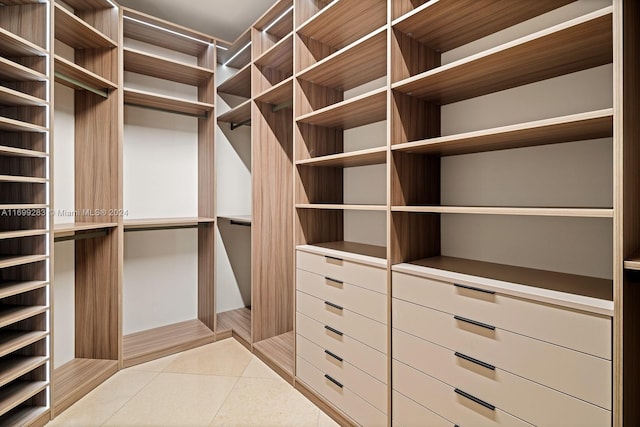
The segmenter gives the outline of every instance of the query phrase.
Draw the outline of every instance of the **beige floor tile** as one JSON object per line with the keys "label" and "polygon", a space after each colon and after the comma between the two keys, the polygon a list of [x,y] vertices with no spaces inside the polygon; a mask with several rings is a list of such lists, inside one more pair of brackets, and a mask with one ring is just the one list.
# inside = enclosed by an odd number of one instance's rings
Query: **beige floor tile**
{"label": "beige floor tile", "polygon": [[117,373],[64,412],[53,421],[49,426],[81,426],[85,427],[100,426],[122,407],[157,375],[157,373],[128,370],[124,370]]}
{"label": "beige floor tile", "polygon": [[255,378],[280,379],[278,378],[282,378],[277,374],[263,362],[261,360],[254,356],[251,360],[242,374],[242,377]]}
{"label": "beige floor tile", "polygon": [[210,426],[258,426],[262,427],[275,426],[281,427],[288,426],[304,427],[305,426],[317,426],[319,409],[282,379],[239,378],[238,382]]}
{"label": "beige floor tile", "polygon": [[337,423],[331,418],[328,415],[321,411],[319,411],[318,423],[317,426],[320,427],[339,427],[339,424]]}
{"label": "beige floor tile", "polygon": [[234,339],[229,338],[225,340],[214,343],[183,353],[165,367],[164,372],[206,375],[235,376],[240,377],[252,358],[251,353]]}
{"label": "beige floor tile", "polygon": [[133,366],[127,369],[135,370],[139,371],[160,372],[164,370],[167,366],[184,353],[178,353],[145,363]]}
{"label": "beige floor tile", "polygon": [[121,427],[130,426],[177,426],[184,427],[207,426],[211,421],[229,394],[238,379],[227,377],[166,373],[159,373],[147,386],[128,402],[112,417],[103,426],[117,426]]}

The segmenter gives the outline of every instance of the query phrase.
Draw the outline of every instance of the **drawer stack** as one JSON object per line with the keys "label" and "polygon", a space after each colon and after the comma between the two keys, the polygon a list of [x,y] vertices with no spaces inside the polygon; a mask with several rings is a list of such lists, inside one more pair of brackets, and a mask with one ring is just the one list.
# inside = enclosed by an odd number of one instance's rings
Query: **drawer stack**
{"label": "drawer stack", "polygon": [[297,249],[296,375],[299,380],[358,424],[369,426],[383,426],[387,424],[388,403],[387,366],[387,315],[388,311],[386,269],[384,262],[366,264],[347,259],[349,255],[345,253],[345,257],[325,254],[320,248],[316,253]]}
{"label": "drawer stack", "polygon": [[604,315],[585,312],[511,296],[466,283],[461,285],[397,271],[395,266],[393,273],[392,325],[393,419],[396,425],[489,426],[610,426],[612,401],[611,318]]}

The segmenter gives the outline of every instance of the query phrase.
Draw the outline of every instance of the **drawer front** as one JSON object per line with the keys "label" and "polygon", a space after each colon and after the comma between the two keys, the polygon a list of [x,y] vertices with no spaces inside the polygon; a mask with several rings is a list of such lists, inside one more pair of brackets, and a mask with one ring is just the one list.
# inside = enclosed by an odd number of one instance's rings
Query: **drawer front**
{"label": "drawer front", "polygon": [[346,309],[339,310],[327,304],[322,300],[297,290],[297,310],[321,323],[362,342],[383,353],[387,353],[387,326]]}
{"label": "drawer front", "polygon": [[393,272],[393,297],[442,311],[468,317],[507,330],[611,360],[612,344],[612,329],[611,318],[517,298],[499,294],[493,294],[463,287],[444,282],[397,272]]}
{"label": "drawer front", "polygon": [[611,411],[612,380],[611,375],[612,365],[609,361],[496,328],[492,330],[463,321],[454,319],[453,315],[399,300],[393,298],[393,327],[452,350],[466,354],[515,374],[587,401]]}
{"label": "drawer front", "polygon": [[463,390],[454,388],[398,361],[394,361],[392,366],[393,372],[393,388],[411,399],[435,412],[439,415],[461,426],[486,427],[504,426],[523,427],[531,427],[532,425],[503,411],[499,408],[492,408],[482,405],[482,396],[474,396]]}
{"label": "drawer front", "polygon": [[394,390],[392,395],[393,409],[393,425],[399,427],[422,427],[426,426],[433,427],[454,427],[454,424],[441,416],[419,404],[400,393]]}
{"label": "drawer front", "polygon": [[353,262],[306,252],[302,251],[297,251],[297,268],[301,269],[337,280],[350,283],[377,292],[387,294],[387,273],[386,269],[361,264]]}
{"label": "drawer front", "polygon": [[296,330],[299,335],[304,337],[325,349],[347,360],[355,366],[372,376],[383,383],[387,385],[387,359],[386,354],[376,350],[347,335],[339,335],[325,328],[324,325],[300,313],[296,313]]}
{"label": "drawer front", "polygon": [[320,299],[336,304],[349,310],[387,325],[387,295],[376,292],[347,283],[343,282],[338,282],[327,279],[323,276],[298,269],[297,272],[297,289]]}
{"label": "drawer front", "polygon": [[384,413],[387,413],[388,400],[387,397],[387,386],[381,382],[350,364],[348,360],[344,359],[340,356],[328,353],[322,348],[313,343],[302,336],[298,336],[296,347],[296,355],[304,359],[323,372],[328,374],[349,389]]}
{"label": "drawer front", "polygon": [[335,384],[325,377],[324,373],[309,363],[304,358],[296,357],[297,378],[312,389],[320,396],[324,398],[360,425],[368,427],[385,427],[387,424],[387,416],[370,404],[358,396],[346,387],[340,387]]}
{"label": "drawer front", "polygon": [[476,396],[480,396],[505,411],[538,426],[557,426],[560,419],[564,427],[600,427],[611,426],[611,412],[573,397],[525,379],[500,369],[481,365],[484,361],[476,361],[473,354],[457,354],[451,350],[394,329],[393,334],[393,358],[450,385],[466,391]]}

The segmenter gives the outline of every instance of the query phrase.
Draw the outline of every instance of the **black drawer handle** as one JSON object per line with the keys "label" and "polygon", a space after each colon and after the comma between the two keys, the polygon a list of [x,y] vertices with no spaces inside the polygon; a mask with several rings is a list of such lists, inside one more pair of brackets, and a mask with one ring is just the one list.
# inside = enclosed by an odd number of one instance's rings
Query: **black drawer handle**
{"label": "black drawer handle", "polygon": [[495,406],[488,403],[478,398],[459,389],[455,388],[454,392],[468,399],[489,409],[493,411],[495,410]]}
{"label": "black drawer handle", "polygon": [[327,374],[325,374],[324,377],[333,383],[337,386],[342,389],[343,388],[343,384],[338,381],[334,379],[330,376]]}
{"label": "black drawer handle", "polygon": [[481,361],[477,359],[471,357],[458,352],[455,352],[455,356],[483,367],[491,370],[495,370],[495,366],[489,364]]}
{"label": "black drawer handle", "polygon": [[339,280],[335,279],[325,276],[325,280],[336,283],[341,285],[345,283],[344,282]]}
{"label": "black drawer handle", "polygon": [[326,256],[325,254],[325,258],[328,260],[332,260],[342,262],[343,260],[343,259],[336,257],[330,256]]}
{"label": "black drawer handle", "polygon": [[454,286],[460,288],[475,291],[493,295],[495,295],[495,292],[493,291],[488,290],[474,287],[460,284],[454,283]]}
{"label": "black drawer handle", "polygon": [[330,331],[340,336],[343,336],[343,334],[342,332],[327,325],[324,326],[325,329]]}
{"label": "black drawer handle", "polygon": [[456,320],[467,323],[484,328],[494,331],[496,329],[495,326],[494,326],[480,322],[455,315],[454,318]]}
{"label": "black drawer handle", "polygon": [[340,357],[330,351],[325,349],[324,352],[328,355],[332,357],[340,362],[343,362],[343,358]]}
{"label": "black drawer handle", "polygon": [[329,306],[341,311],[343,310],[343,307],[336,304],[332,303],[328,301],[324,301],[325,305]]}

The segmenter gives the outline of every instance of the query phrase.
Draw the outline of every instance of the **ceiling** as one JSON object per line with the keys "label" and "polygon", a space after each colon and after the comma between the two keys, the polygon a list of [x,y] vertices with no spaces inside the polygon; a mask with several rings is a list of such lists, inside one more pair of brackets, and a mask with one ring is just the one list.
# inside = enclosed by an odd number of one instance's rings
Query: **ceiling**
{"label": "ceiling", "polygon": [[264,13],[270,6],[274,4],[276,0],[189,0],[185,1],[167,0],[116,0],[121,5],[204,33],[227,41],[232,42]]}

